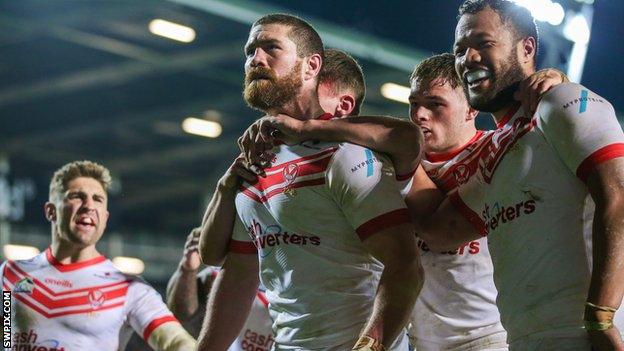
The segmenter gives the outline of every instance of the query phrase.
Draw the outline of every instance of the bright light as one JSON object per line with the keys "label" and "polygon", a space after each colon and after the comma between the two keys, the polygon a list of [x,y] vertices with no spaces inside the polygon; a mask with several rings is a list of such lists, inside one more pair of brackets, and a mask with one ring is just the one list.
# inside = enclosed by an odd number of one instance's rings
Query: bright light
{"label": "bright light", "polygon": [[211,138],[215,138],[221,135],[222,131],[222,127],[219,123],[202,119],[191,117],[187,117],[182,123],[182,129],[189,134],[193,134],[207,137]]}
{"label": "bright light", "polygon": [[37,248],[30,246],[18,245],[14,245],[8,244],[3,246],[3,251],[4,257],[8,260],[14,260],[29,259],[35,256],[41,252]]}
{"label": "bright light", "polygon": [[576,43],[583,44],[588,44],[590,37],[590,29],[586,19],[582,14],[577,14],[572,18],[567,21],[563,31],[564,36],[568,39]]}
{"label": "bright light", "polygon": [[386,83],[382,85],[380,90],[382,95],[383,96],[388,99],[404,103],[409,104],[410,88],[393,83]]}
{"label": "bright light", "polygon": [[133,274],[137,275],[142,273],[145,269],[145,265],[143,261],[139,259],[130,257],[119,256],[114,258],[113,258],[112,262],[121,272],[129,274]]}
{"label": "bright light", "polygon": [[565,16],[564,10],[561,4],[554,2],[550,0],[514,0],[517,4],[524,7],[528,9],[535,18],[536,20],[549,23],[552,25],[557,25],[561,24]]}
{"label": "bright light", "polygon": [[186,43],[192,42],[195,39],[196,35],[195,31],[192,28],[171,22],[165,20],[159,19],[154,19],[149,24],[149,29],[151,33],[174,40]]}

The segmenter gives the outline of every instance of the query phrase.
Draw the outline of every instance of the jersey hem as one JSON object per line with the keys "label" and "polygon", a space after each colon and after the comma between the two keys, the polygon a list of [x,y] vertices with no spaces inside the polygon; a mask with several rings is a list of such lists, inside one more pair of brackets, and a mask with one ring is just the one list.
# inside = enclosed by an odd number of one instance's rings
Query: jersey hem
{"label": "jersey hem", "polygon": [[588,177],[595,169],[595,167],[602,163],[618,157],[624,157],[624,143],[616,143],[605,146],[594,152],[582,161],[578,167],[576,173],[577,177],[583,181],[583,182],[587,182]]}

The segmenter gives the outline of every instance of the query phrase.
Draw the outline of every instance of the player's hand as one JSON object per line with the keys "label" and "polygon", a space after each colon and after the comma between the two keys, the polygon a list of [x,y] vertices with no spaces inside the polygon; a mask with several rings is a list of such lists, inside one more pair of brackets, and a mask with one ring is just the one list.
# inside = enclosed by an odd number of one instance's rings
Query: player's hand
{"label": "player's hand", "polygon": [[542,95],[554,86],[569,81],[563,72],[553,69],[544,69],[532,74],[521,82],[519,88],[514,95],[514,99],[521,101],[523,110],[531,115],[535,113],[537,106]]}
{"label": "player's hand", "polygon": [[235,160],[218,182],[219,188],[227,190],[236,190],[240,184],[243,180],[248,182],[252,184],[257,181],[257,174],[248,168],[244,155],[240,154]]}
{"label": "player's hand", "polygon": [[275,116],[266,116],[260,120],[259,132],[263,138],[277,140],[289,145],[296,145],[306,140],[306,137],[303,132],[305,123],[306,122],[283,114],[279,114]]}
{"label": "player's hand", "polygon": [[261,133],[261,130],[267,127],[263,127],[264,120],[262,117],[251,125],[238,140],[238,144],[244,158],[250,169],[258,174],[262,173],[258,169],[268,167],[273,159],[274,155],[270,150],[274,147],[275,139],[268,133]]}
{"label": "player's hand", "polygon": [[624,351],[624,343],[622,340],[621,335],[618,329],[614,325],[612,328],[602,331],[588,331],[593,351],[610,351],[615,350],[620,351]]}
{"label": "player's hand", "polygon": [[199,269],[201,262],[198,249],[199,241],[199,237],[202,229],[198,227],[193,229],[188,236],[184,248],[183,257],[181,261],[180,266],[184,271],[196,271]]}

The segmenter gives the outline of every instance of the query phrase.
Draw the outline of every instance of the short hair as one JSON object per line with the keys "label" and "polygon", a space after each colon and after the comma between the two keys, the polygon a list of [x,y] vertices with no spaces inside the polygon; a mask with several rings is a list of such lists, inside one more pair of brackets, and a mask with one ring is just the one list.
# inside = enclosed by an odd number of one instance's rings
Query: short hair
{"label": "short hair", "polygon": [[529,37],[535,38],[536,44],[536,58],[538,51],[539,34],[535,19],[529,10],[513,1],[509,0],[465,0],[459,8],[458,18],[465,14],[475,14],[489,7],[499,15],[503,24],[511,23],[517,40]]}
{"label": "short hair", "polygon": [[417,82],[427,85],[437,79],[442,79],[445,83],[449,83],[452,88],[454,89],[461,85],[461,79],[457,73],[454,66],[455,58],[453,54],[449,53],[443,53],[441,54],[432,56],[420,62],[415,68],[410,77],[410,83]]}
{"label": "short hair", "polygon": [[93,178],[100,183],[107,193],[112,181],[109,169],[97,163],[86,160],[82,161],[76,161],[66,164],[59,169],[55,171],[50,183],[49,194],[50,200],[56,195],[64,193],[67,189],[68,183],[76,178],[83,177]]}
{"label": "short hair", "polygon": [[350,115],[359,115],[361,107],[365,98],[366,88],[365,81],[362,69],[358,62],[346,52],[334,49],[325,49],[325,55],[326,57],[321,69],[319,76],[319,84],[328,83],[332,85],[331,89],[336,93],[346,90],[352,90],[355,96],[355,106]]}
{"label": "short hair", "polygon": [[291,28],[287,36],[297,45],[297,55],[300,57],[304,57],[319,53],[323,59],[324,57],[324,50],[323,43],[319,34],[308,22],[298,17],[287,14],[278,14],[280,13],[266,15],[257,20],[252,24],[252,28],[259,25],[278,24],[287,26]]}

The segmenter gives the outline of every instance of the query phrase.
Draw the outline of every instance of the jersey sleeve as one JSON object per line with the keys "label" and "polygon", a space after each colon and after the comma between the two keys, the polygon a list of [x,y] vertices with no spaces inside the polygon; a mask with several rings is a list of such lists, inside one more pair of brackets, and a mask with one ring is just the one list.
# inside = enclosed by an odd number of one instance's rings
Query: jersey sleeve
{"label": "jersey sleeve", "polygon": [[624,156],[624,136],[612,105],[605,99],[579,84],[569,83],[557,86],[544,96],[538,107],[539,122],[546,138],[569,169],[585,182],[588,177],[598,164],[615,158]]}
{"label": "jersey sleeve", "polygon": [[241,254],[257,254],[257,249],[248,231],[245,227],[242,221],[239,216],[237,216],[234,224],[233,231],[229,246],[229,252]]}
{"label": "jersey sleeve", "polygon": [[157,328],[162,325],[169,322],[178,322],[163,301],[161,295],[151,286],[138,278],[132,278],[128,292],[128,320],[133,329],[147,341],[152,332]]}
{"label": "jersey sleeve", "polygon": [[333,157],[326,175],[330,192],[349,223],[355,230],[360,239],[363,240],[380,231],[401,224],[410,222],[410,216],[397,186],[397,182],[392,164],[388,158],[363,147],[350,144],[342,144]]}

